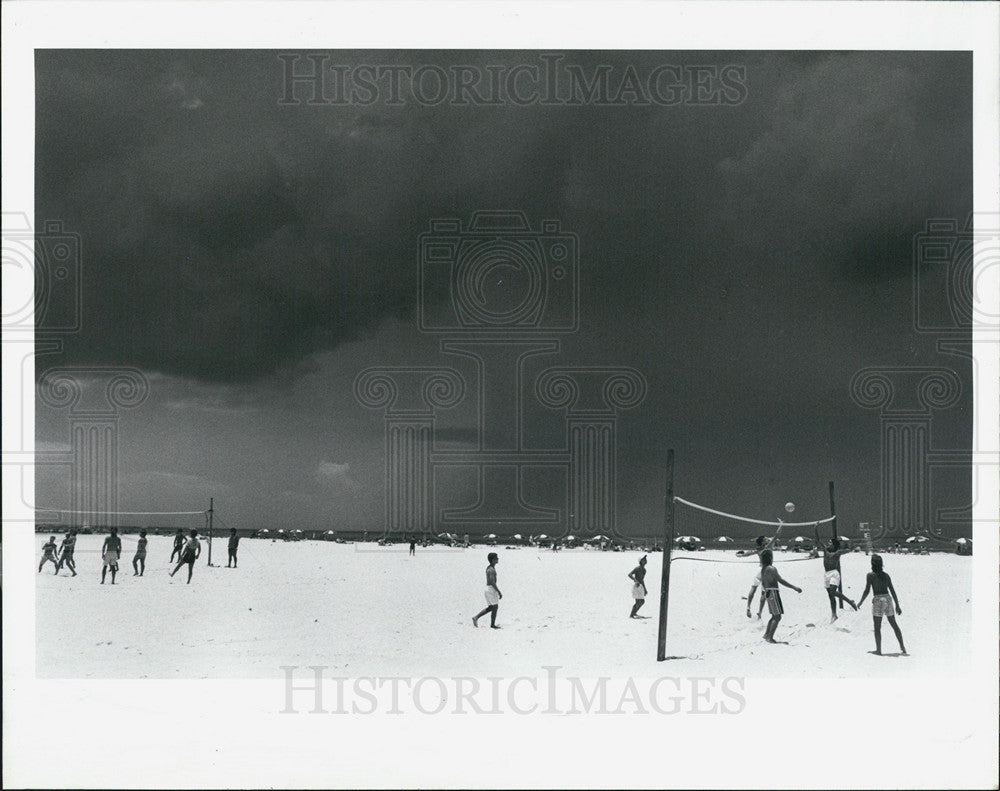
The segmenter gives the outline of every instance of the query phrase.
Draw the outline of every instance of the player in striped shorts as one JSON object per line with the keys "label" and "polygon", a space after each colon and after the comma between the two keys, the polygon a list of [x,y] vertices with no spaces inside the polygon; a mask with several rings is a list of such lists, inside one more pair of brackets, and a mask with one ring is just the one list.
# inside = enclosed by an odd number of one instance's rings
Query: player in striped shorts
{"label": "player in striped shorts", "polygon": [[770,643],[775,643],[774,634],[784,612],[778,588],[779,584],[789,587],[799,593],[803,592],[800,588],[784,580],[772,564],[773,558],[771,550],[765,550],[760,554],[761,564],[761,578],[764,596],[767,602],[771,616],[765,631],[764,640]]}

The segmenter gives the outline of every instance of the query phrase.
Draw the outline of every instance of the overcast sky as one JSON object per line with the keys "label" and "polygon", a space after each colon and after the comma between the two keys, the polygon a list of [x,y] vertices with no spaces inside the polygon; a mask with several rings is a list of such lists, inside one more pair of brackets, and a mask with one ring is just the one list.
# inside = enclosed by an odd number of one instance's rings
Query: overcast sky
{"label": "overcast sky", "polygon": [[[276,52],[151,51],[38,51],[36,59],[36,223],[56,218],[82,237],[82,331],[65,338],[64,353],[40,357],[36,367],[118,365],[139,367],[151,380],[149,399],[120,418],[121,506],[144,510],[202,508],[211,495],[228,525],[247,527],[382,528],[385,482],[382,414],[356,403],[354,376],[367,365],[462,365],[437,350],[438,337],[417,331],[420,238],[435,217],[469,219],[475,210],[520,209],[535,228],[553,218],[579,242],[580,326],[544,364],[630,366],[643,372],[650,389],[640,406],[620,413],[618,426],[619,530],[648,535],[660,529],[666,448],[677,450],[676,494],[725,510],[773,519],[790,499],[804,520],[828,515],[827,481],[835,480],[843,533],[880,517],[880,415],[851,401],[850,380],[865,366],[939,366],[954,369],[964,387],[957,405],[934,413],[932,444],[944,450],[971,445],[972,381],[968,362],[935,351],[936,336],[913,332],[913,237],[931,217],[965,218],[972,209],[971,55],[962,53],[756,53],[722,52],[562,53],[561,67],[609,65],[612,85],[632,68],[642,82],[659,66],[737,66],[730,90],[716,102],[574,103],[423,104],[412,96],[392,102],[286,103],[285,64]],[[518,64],[541,64],[538,52],[328,52],[328,64],[468,65],[472,74],[508,73]],[[67,448],[70,426],[65,412],[37,407],[38,447]],[[932,478],[935,505],[956,507],[970,502],[968,475],[954,471]],[[67,482],[58,471],[39,470],[39,504],[68,506]],[[459,410],[449,423],[455,438],[474,428]],[[453,506],[469,493],[456,481]]]}

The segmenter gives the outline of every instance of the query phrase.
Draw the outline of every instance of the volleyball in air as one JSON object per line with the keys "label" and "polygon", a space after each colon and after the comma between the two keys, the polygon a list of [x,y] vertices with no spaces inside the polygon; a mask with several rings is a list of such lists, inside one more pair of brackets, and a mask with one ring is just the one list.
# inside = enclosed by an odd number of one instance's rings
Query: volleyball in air
{"label": "volleyball in air", "polygon": [[788,502],[784,505],[785,509],[788,513],[792,513],[794,511],[795,507],[794,503],[792,502]]}

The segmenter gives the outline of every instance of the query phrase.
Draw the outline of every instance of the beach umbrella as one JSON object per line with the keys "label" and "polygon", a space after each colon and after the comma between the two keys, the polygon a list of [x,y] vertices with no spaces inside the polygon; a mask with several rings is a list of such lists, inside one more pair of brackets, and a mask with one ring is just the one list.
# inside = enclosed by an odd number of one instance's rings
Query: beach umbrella
{"label": "beach umbrella", "polygon": [[716,539],[716,543],[734,543],[734,539],[730,537],[726,536],[721,536]]}
{"label": "beach umbrella", "polygon": [[492,533],[486,536],[487,539],[495,539],[497,538],[496,534],[492,534]]}
{"label": "beach umbrella", "polygon": [[595,542],[609,541],[610,539],[609,537],[602,535],[597,535],[588,541]]}
{"label": "beach umbrella", "polygon": [[520,534],[514,534],[513,538],[517,540],[522,540],[522,535]]}
{"label": "beach umbrella", "polygon": [[923,543],[929,540],[924,536],[917,535],[915,536],[911,536],[906,539],[906,543],[914,543],[912,542]]}
{"label": "beach umbrella", "polygon": [[973,540],[962,537],[955,539],[955,543],[962,545],[971,544]]}
{"label": "beach umbrella", "polygon": [[536,537],[539,540],[545,540],[549,537],[545,534],[542,534]]}
{"label": "beach umbrella", "polygon": [[571,542],[576,540],[575,536],[571,535],[568,535],[565,540],[568,542]]}
{"label": "beach umbrella", "polygon": [[811,539],[801,536],[797,536],[799,537],[794,538],[793,543],[800,544],[805,543],[811,541]]}

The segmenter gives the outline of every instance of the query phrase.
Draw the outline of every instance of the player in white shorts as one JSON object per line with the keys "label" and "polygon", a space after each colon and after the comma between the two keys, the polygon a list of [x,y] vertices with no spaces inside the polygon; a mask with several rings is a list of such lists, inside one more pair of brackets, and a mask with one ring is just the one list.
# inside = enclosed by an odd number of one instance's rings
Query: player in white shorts
{"label": "player in white shorts", "polygon": [[644,555],[640,560],[638,566],[628,574],[628,578],[633,581],[632,594],[634,601],[630,616],[630,618],[644,618],[645,616],[636,615],[644,602],[648,592],[644,582],[646,570],[647,557]]}
{"label": "player in white shorts", "polygon": [[823,560],[824,570],[824,583],[829,599],[832,617],[831,623],[837,620],[836,603],[838,599],[849,604],[855,611],[859,608],[851,599],[843,595],[840,591],[841,580],[840,563],[840,557],[850,551],[848,547],[841,550],[838,539],[832,539],[830,543],[824,550]]}
{"label": "player in white shorts", "polygon": [[102,547],[102,552],[103,564],[101,576],[101,584],[104,584],[108,569],[111,569],[111,584],[114,585],[116,576],[118,569],[118,561],[120,557],[122,545],[120,537],[118,536],[116,527],[110,528],[110,534],[104,541]]}
{"label": "player in white shorts", "polygon": [[486,571],[486,581],[485,598],[488,606],[472,618],[474,627],[478,627],[478,619],[489,613],[491,622],[490,627],[494,629],[501,628],[495,624],[500,599],[502,599],[502,595],[497,586],[496,564],[498,563],[498,554],[491,552],[488,556],[489,565]]}

